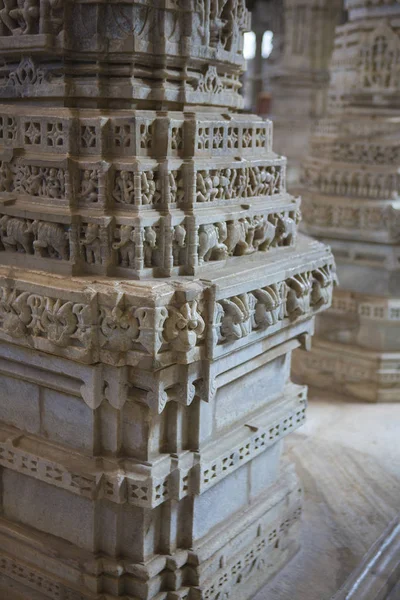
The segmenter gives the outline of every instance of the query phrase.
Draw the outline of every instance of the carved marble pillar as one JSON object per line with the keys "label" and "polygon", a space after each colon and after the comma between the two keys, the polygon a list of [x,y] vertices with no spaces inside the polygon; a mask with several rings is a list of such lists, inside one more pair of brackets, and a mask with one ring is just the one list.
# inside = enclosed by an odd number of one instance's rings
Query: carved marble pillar
{"label": "carved marble pillar", "polygon": [[310,135],[315,121],[324,115],[326,108],[326,100],[329,81],[329,63],[333,47],[334,31],[341,18],[343,0],[282,0],[281,7],[283,14],[283,34],[282,49],[279,60],[276,64],[272,64],[266,71],[268,77],[266,84],[272,93],[272,111],[271,116],[274,122],[274,138],[276,151],[287,156],[289,162],[288,175],[291,186],[298,187],[300,175],[300,163],[307,151]]}
{"label": "carved marble pillar", "polygon": [[0,597],[34,600],[188,599],[247,598],[295,552],[302,499],[297,479],[290,465],[280,463],[282,439],[305,421],[306,391],[289,380],[291,353],[313,333],[314,315],[330,304],[334,271],[333,256],[324,245],[298,238],[299,200],[286,192],[286,161],[272,151],[272,123],[240,112],[239,78],[243,69],[242,34],[250,25],[244,1],[49,0],[12,3],[2,0],[0,8],[0,160],[0,447],[1,505],[0,528]]}
{"label": "carved marble pillar", "polygon": [[328,240],[336,256],[340,285],[334,296],[333,308],[319,322],[318,336],[311,354],[298,356],[297,369],[307,381],[372,401],[400,401],[400,200],[399,196],[400,136],[400,5],[394,1],[374,1],[348,0],[349,21],[337,30],[332,66],[329,115],[319,125],[312,139],[311,152],[304,165],[304,186],[306,190],[303,208],[306,231],[318,238]]}

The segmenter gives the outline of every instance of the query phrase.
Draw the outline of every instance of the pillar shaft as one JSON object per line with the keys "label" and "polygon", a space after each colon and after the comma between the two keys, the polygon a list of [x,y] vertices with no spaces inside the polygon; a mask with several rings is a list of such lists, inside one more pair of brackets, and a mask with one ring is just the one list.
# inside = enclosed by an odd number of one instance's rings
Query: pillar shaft
{"label": "pillar shaft", "polygon": [[240,112],[243,33],[251,25],[244,1],[190,0],[47,0],[12,3],[0,2],[0,51],[3,59],[0,76],[0,463],[1,467],[0,588],[8,599],[109,600],[116,598],[152,600],[247,598],[297,550],[301,495],[293,470],[280,462],[282,439],[305,421],[306,391],[289,380],[291,353],[312,335],[314,315],[330,304],[334,274],[333,256],[324,246],[298,239],[299,201],[286,191],[286,161],[272,151],[272,123]]}

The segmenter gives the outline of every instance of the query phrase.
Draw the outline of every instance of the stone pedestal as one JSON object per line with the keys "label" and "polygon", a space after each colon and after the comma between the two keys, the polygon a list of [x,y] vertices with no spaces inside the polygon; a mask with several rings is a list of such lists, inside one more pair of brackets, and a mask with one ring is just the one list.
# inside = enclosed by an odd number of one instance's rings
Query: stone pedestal
{"label": "stone pedestal", "polygon": [[272,118],[274,122],[275,149],[289,159],[288,180],[292,189],[298,187],[300,179],[300,165],[308,151],[309,138],[314,125],[326,112],[329,77],[329,66],[333,45],[335,27],[341,20],[343,0],[282,0],[281,7],[283,14],[283,38],[279,60],[268,72],[268,86],[272,94]]}
{"label": "stone pedestal", "polygon": [[354,0],[348,2],[349,22],[338,28],[333,59],[329,116],[319,124],[312,141],[312,151],[304,166],[304,185],[311,191],[305,195],[303,207],[306,231],[319,238],[328,240],[336,256],[340,286],[335,293],[332,309],[320,320],[313,352],[307,356],[299,355],[297,368],[305,380],[342,391],[370,401],[400,401],[400,232],[399,168],[400,164],[399,125],[400,105],[399,100],[400,80],[398,70],[400,51],[400,8],[397,2],[373,3]]}
{"label": "stone pedestal", "polygon": [[291,352],[307,342],[313,331],[314,315],[330,305],[334,275],[333,256],[322,244],[298,238],[299,200],[286,193],[286,161],[272,152],[272,123],[232,112],[241,106],[238,81],[243,66],[241,33],[250,26],[244,1],[222,2],[43,0],[22,8],[1,4],[0,46],[3,59],[0,87],[0,213],[0,462],[1,468],[0,589],[8,589],[8,599],[109,600],[119,597],[146,600],[246,599],[296,551],[301,503],[300,486],[290,465],[280,463],[282,439],[305,421],[306,390],[289,382]]}

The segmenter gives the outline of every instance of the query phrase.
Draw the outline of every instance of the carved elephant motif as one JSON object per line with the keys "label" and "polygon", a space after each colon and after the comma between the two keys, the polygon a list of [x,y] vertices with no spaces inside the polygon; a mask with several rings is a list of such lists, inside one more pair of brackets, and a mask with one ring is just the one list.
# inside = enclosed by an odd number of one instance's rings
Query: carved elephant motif
{"label": "carved elephant motif", "polygon": [[240,220],[227,222],[227,237],[226,244],[229,255],[241,255],[248,254],[254,251],[253,247],[249,242],[249,238],[253,239],[254,232],[254,228],[247,220],[241,219]]}
{"label": "carved elephant motif", "polygon": [[286,216],[281,216],[278,221],[276,233],[276,240],[278,244],[288,245],[288,246],[292,244],[295,238],[297,229],[296,225],[296,221],[290,217]]}
{"label": "carved elephant motif", "polygon": [[34,221],[29,227],[29,231],[32,231],[36,239],[33,243],[35,253],[43,257],[46,249],[48,254],[51,258],[59,258],[68,261],[69,259],[69,233],[64,230],[63,226],[56,223],[52,223],[39,221]]}
{"label": "carved elephant motif", "polygon": [[33,234],[30,228],[29,222],[28,222],[23,219],[10,217],[11,216],[4,215],[0,220],[0,234],[1,240],[6,250],[23,251],[28,254],[33,254]]}
{"label": "carved elephant motif", "polygon": [[225,242],[227,235],[226,223],[221,222],[216,224],[209,224],[201,225],[199,231],[199,263],[200,265],[212,259],[223,259],[227,257],[228,253],[227,247],[224,242]]}
{"label": "carved elephant motif", "polygon": [[275,219],[275,223],[273,223],[268,220],[264,218],[257,224],[255,228],[253,245],[256,250],[262,250],[260,251],[268,250],[274,242],[276,235],[277,223],[277,219]]}

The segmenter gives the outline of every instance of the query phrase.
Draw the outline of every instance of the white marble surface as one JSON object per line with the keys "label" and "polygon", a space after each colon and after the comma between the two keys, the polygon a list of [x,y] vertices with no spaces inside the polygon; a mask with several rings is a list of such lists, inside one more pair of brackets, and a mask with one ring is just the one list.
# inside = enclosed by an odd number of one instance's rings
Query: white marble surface
{"label": "white marble surface", "polygon": [[[286,452],[295,462],[305,490],[302,541],[302,549],[287,567],[256,595],[255,600],[329,600],[344,582],[385,528],[398,512],[400,507],[400,447],[399,440],[400,418],[400,405],[387,404],[375,405],[345,400],[326,393],[311,391],[307,424],[287,441]],[[399,596],[389,597],[393,600],[400,598],[400,590],[396,590]]]}

